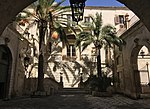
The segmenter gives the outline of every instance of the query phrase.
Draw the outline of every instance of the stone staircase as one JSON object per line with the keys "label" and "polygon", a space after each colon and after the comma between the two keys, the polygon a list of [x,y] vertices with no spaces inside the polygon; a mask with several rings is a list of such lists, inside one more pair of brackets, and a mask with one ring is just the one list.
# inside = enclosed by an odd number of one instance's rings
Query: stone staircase
{"label": "stone staircase", "polygon": [[142,99],[146,98],[150,98],[150,93],[142,93],[141,95],[140,93],[140,98],[144,98]]}
{"label": "stone staircase", "polygon": [[63,95],[68,95],[81,94],[88,94],[89,92],[90,91],[79,88],[64,88],[58,92],[60,93],[58,94]]}
{"label": "stone staircase", "polygon": [[150,98],[150,86],[148,85],[142,85],[142,93],[140,95],[141,98]]}

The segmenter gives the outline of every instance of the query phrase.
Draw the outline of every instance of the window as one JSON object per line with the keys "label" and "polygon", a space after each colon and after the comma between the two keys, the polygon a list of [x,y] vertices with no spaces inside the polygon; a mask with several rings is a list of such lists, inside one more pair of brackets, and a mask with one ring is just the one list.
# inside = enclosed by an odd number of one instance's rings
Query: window
{"label": "window", "polygon": [[67,47],[67,56],[71,57],[76,56],[76,50],[75,45],[71,44]]}
{"label": "window", "polygon": [[119,22],[120,24],[124,24],[124,15],[119,15]]}
{"label": "window", "polygon": [[114,17],[114,21],[115,25],[122,24],[124,24],[125,19],[124,15],[117,15]]}
{"label": "window", "polygon": [[85,23],[90,22],[90,17],[84,17],[84,21]]}

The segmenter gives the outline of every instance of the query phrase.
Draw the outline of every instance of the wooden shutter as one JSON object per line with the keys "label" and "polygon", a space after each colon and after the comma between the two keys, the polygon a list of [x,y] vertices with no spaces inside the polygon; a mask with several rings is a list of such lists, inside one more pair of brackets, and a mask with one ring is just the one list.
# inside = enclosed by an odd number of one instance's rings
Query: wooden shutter
{"label": "wooden shutter", "polygon": [[115,15],[114,20],[114,24],[117,25],[119,24],[119,16],[117,15]]}

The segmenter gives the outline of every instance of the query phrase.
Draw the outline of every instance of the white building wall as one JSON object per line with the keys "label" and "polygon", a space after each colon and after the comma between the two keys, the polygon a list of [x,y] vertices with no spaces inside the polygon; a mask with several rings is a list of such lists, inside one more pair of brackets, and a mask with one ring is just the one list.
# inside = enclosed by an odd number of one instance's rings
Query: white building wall
{"label": "white building wall", "polygon": [[125,7],[86,7],[84,13],[84,18],[85,16],[94,15],[98,12],[98,13],[102,13],[103,26],[104,25],[110,24],[116,27],[118,31],[119,28],[117,24],[116,26],[114,22],[114,17],[117,15],[124,15],[128,14],[129,15],[129,19],[131,19],[135,14],[131,11]]}
{"label": "white building wall", "polygon": [[[116,30],[117,32],[120,28],[120,24],[116,25],[115,26],[115,22],[114,20],[115,16],[121,15],[125,15],[127,14],[129,15],[129,19],[130,19],[134,16],[136,15],[131,11],[125,7],[91,7],[93,6],[89,7],[91,6],[87,7],[89,6],[85,7],[84,16],[84,17],[88,17],[90,15],[94,16],[97,12],[100,13],[102,13],[102,18],[103,26],[106,25],[110,24],[111,25],[115,27],[116,27]],[[94,45],[90,45],[82,54],[86,54],[90,56],[91,56],[91,47],[94,47]],[[102,63],[105,63],[105,51],[102,47],[101,52],[101,57],[102,57],[101,59]],[[84,22],[84,20],[81,22],[80,23]]]}

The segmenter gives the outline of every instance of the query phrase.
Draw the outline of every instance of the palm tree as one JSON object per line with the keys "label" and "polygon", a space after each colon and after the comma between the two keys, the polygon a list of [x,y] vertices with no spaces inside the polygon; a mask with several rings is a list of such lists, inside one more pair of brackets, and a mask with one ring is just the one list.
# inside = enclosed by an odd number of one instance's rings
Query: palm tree
{"label": "palm tree", "polygon": [[[49,57],[45,55],[45,51],[50,54],[51,50],[51,47],[50,47],[55,40],[50,40],[52,39],[51,35],[53,35],[53,31],[55,31],[55,34],[53,38],[54,38],[58,39],[58,35],[59,35],[59,39],[64,42],[67,42],[67,40],[65,32],[63,28],[64,24],[66,26],[68,25],[64,22],[67,22],[67,19],[63,18],[62,17],[63,14],[69,11],[70,11],[69,7],[64,7],[60,6],[65,0],[60,1],[62,2],[56,3],[55,4],[55,0],[38,0],[37,3],[31,5],[31,7],[35,10],[32,12],[27,9],[21,12],[25,14],[25,16],[21,16],[21,14],[20,13],[17,17],[17,21],[23,21],[23,25],[25,21],[25,23],[28,23],[28,25],[25,31],[28,31],[30,27],[32,27],[36,25],[37,27],[39,38],[39,47],[38,64],[38,84],[37,91],[44,91],[43,83],[44,77],[44,65],[45,57],[47,57],[46,59]],[[49,50],[47,49],[50,48]]]}
{"label": "palm tree", "polygon": [[110,25],[102,26],[102,14],[96,13],[96,16],[95,17],[91,16],[90,17],[92,21],[88,23],[85,24],[87,27],[89,31],[81,31],[78,35],[77,33],[76,41],[76,45],[78,46],[82,46],[82,51],[86,49],[88,46],[89,45],[93,43],[96,49],[97,53],[97,69],[98,77],[101,78],[102,78],[101,63],[101,48],[105,46],[107,49],[107,47],[111,47],[113,43],[114,44],[118,46],[120,46],[123,42],[120,38],[115,35],[115,29],[114,27]]}

